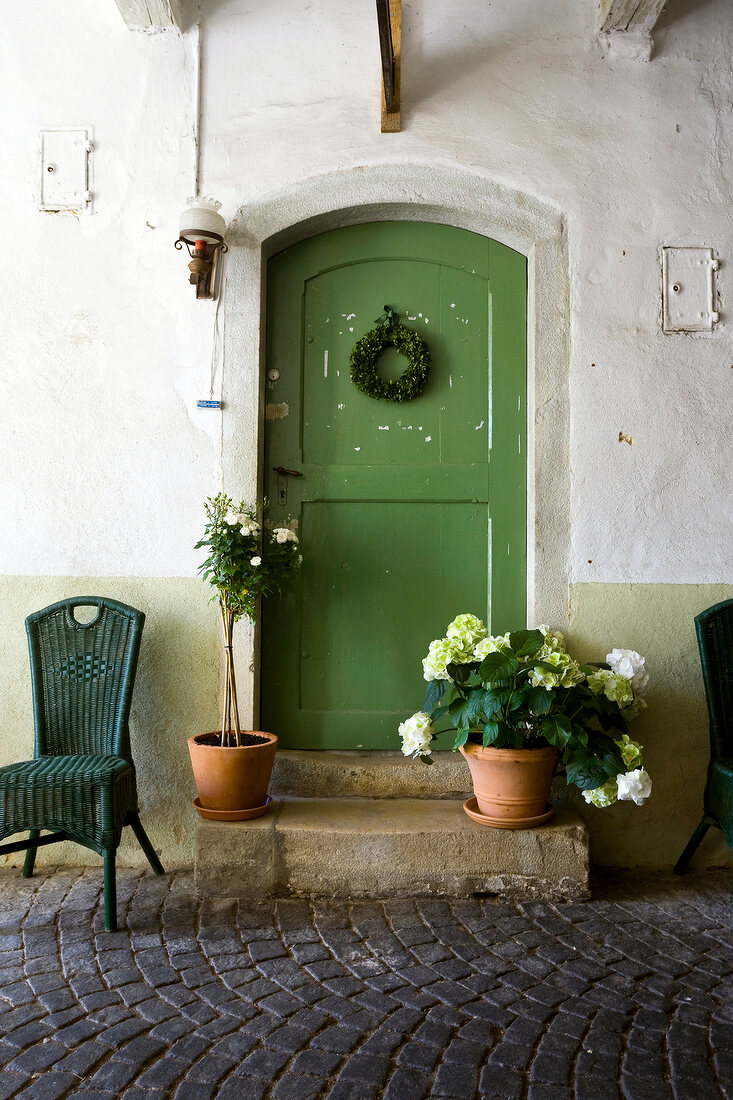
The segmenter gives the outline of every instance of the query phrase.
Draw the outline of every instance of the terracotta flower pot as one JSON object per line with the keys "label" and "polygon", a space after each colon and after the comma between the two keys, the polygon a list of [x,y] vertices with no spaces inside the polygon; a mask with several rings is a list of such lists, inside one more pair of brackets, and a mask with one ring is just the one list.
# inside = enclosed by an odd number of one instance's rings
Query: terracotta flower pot
{"label": "terracotta flower pot", "polygon": [[213,734],[202,734],[187,739],[200,804],[203,808],[216,811],[241,811],[265,805],[278,738],[272,734],[260,731],[243,731],[266,740],[262,743],[224,748],[217,744],[201,744],[202,739],[210,738]]}
{"label": "terracotta flower pot", "polygon": [[486,747],[468,742],[460,750],[466,759],[470,769],[479,813],[494,823],[506,823],[504,827],[511,827],[508,822],[515,821],[522,823],[516,827],[530,827],[547,819],[549,795],[553,773],[560,754],[557,748],[551,747],[514,749]]}

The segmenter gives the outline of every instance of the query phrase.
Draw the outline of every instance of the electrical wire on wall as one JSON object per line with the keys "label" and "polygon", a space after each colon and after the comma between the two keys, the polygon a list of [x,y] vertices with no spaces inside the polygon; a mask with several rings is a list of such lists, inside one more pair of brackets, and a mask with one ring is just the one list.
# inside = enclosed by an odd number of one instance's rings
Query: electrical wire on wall
{"label": "electrical wire on wall", "polygon": [[[197,7],[197,21],[191,29],[192,75],[192,138],[193,152],[192,175],[192,193],[195,199],[200,197],[203,132],[202,90],[203,86],[203,37],[201,4],[199,0]],[[224,316],[220,311],[226,288],[226,255],[221,250],[217,257],[217,269],[215,276],[218,287],[215,303],[211,337],[211,352],[209,368],[209,384],[208,397],[211,402],[218,401],[221,409],[223,396],[224,378]],[[223,479],[223,420],[221,427],[219,451],[220,483]]]}
{"label": "electrical wire on wall", "polygon": [[194,61],[193,70],[193,87],[192,91],[193,105],[193,188],[192,195],[197,198],[199,194],[200,166],[201,97],[201,72],[202,68],[201,27],[201,9],[200,1],[197,5],[197,21],[192,29]]}
{"label": "electrical wire on wall", "polygon": [[226,255],[221,255],[219,259],[219,290],[216,300],[213,323],[211,356],[210,365],[210,380],[209,397],[214,401],[217,373],[219,377],[219,389],[218,400],[222,399],[223,388],[224,342],[225,314],[222,314],[220,320],[220,308],[225,294],[226,280]]}

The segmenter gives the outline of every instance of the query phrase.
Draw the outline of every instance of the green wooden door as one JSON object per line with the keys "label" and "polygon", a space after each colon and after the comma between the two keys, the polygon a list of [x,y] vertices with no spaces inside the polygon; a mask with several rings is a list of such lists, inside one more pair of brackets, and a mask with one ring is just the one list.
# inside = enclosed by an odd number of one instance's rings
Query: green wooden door
{"label": "green wooden door", "polygon": [[[456,614],[470,611],[486,619],[494,633],[524,625],[526,569],[526,261],[519,253],[480,236],[443,225],[402,222],[359,225],[313,237],[271,259],[268,270],[265,490],[274,520],[295,519],[305,561],[297,587],[264,603],[262,625],[261,728],[277,732],[283,747],[315,749],[398,748],[397,724],[419,707],[425,689],[420,660]],[[354,343],[373,326],[386,304],[425,339],[432,357],[431,375],[421,397],[402,404],[372,400],[351,385],[348,359]],[[384,377],[399,377],[407,362],[391,349],[378,360]],[[282,476],[272,469],[277,466],[301,472],[303,477]]]}

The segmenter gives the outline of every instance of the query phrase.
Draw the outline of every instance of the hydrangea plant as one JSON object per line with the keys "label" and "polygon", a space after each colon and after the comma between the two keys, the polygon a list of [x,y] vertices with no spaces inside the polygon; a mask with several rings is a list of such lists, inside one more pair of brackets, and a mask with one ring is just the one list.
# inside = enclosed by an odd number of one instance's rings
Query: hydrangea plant
{"label": "hydrangea plant", "polygon": [[272,528],[265,537],[256,508],[248,506],[242,501],[236,506],[228,495],[220,493],[205,502],[207,520],[204,535],[194,549],[206,548],[208,555],[199,567],[199,572],[214,588],[220,611],[226,663],[226,686],[221,738],[221,745],[240,744],[241,738],[236,683],[232,653],[234,623],[243,617],[256,620],[259,599],[278,592],[285,581],[299,566],[302,561],[295,532],[286,526]]}
{"label": "hydrangea plant", "polygon": [[620,800],[630,800],[640,805],[651,792],[651,779],[643,766],[641,745],[630,740],[626,724],[646,707],[644,696],[649,680],[645,659],[633,650],[613,649],[603,664],[580,665],[566,650],[563,635],[544,626],[491,637],[484,623],[473,614],[460,614],[448,627],[445,636],[431,642],[422,667],[428,686],[423,707],[399,726],[404,754],[431,764],[431,743],[437,735],[434,723],[445,717],[456,731],[454,750],[469,741],[498,748],[524,748],[554,746],[560,750],[568,782],[580,788],[586,801],[601,808]]}

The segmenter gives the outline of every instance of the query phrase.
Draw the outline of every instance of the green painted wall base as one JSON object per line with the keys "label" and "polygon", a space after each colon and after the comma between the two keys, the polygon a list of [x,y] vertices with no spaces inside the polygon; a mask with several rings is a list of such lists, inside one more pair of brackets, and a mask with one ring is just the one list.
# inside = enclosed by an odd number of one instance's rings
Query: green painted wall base
{"label": "green painted wall base", "polygon": [[[571,585],[569,643],[574,655],[586,660],[602,660],[613,647],[635,649],[646,657],[651,679],[647,696],[648,708],[632,725],[630,735],[644,744],[644,760],[653,782],[653,795],[641,808],[626,802],[601,811],[581,801],[578,807],[591,831],[591,860],[599,865],[671,869],[699,821],[709,753],[707,715],[693,617],[716,602],[733,597],[733,585],[694,585],[586,583]],[[730,852],[719,830],[710,830],[692,862],[694,868],[733,864]]]}
{"label": "green painted wall base", "polygon": [[[195,793],[187,747],[187,736],[217,727],[221,670],[217,617],[206,587],[197,578],[120,578],[12,577],[0,578],[0,766],[33,757],[33,724],[28,652],[24,621],[29,613],[71,595],[104,594],[145,611],[146,617],[130,722],[133,754],[137,769],[141,820],[166,869],[192,864],[195,812],[191,803]],[[101,873],[102,861],[88,850],[67,842],[38,851],[37,864],[99,865]],[[147,861],[130,828],[125,830],[117,858],[118,866],[147,867]],[[0,857],[0,865],[22,865],[22,855]]]}
{"label": "green painted wall base", "polygon": [[[0,766],[32,755],[33,743],[30,684],[24,621],[26,614],[71,594],[104,593],[144,610],[147,615],[131,721],[133,749],[138,768],[142,821],[166,868],[193,864],[195,814],[191,802],[195,795],[185,738],[217,724],[221,667],[216,618],[203,585],[195,578],[115,578],[1,577],[0,582]],[[714,603],[733,596],[733,585],[632,585],[596,583],[571,586],[571,631],[568,639],[574,655],[600,661],[613,646],[636,649],[647,657],[651,675],[647,711],[633,724],[632,735],[644,744],[646,762],[654,783],[652,798],[641,808],[626,802],[603,811],[587,806],[579,795],[571,799],[591,831],[591,860],[598,865],[671,869],[698,822],[708,757],[707,718],[693,621],[695,614]],[[721,834],[711,829],[696,855],[692,867],[733,866],[733,860]],[[38,863],[100,864],[93,854],[70,843],[39,851]],[[145,857],[131,835],[119,849],[119,866],[146,866]],[[407,773],[400,786],[401,797],[409,797]],[[415,785],[421,782],[420,766],[415,764]],[[23,856],[4,860],[20,867]],[[394,750],[400,748],[396,729]]]}

